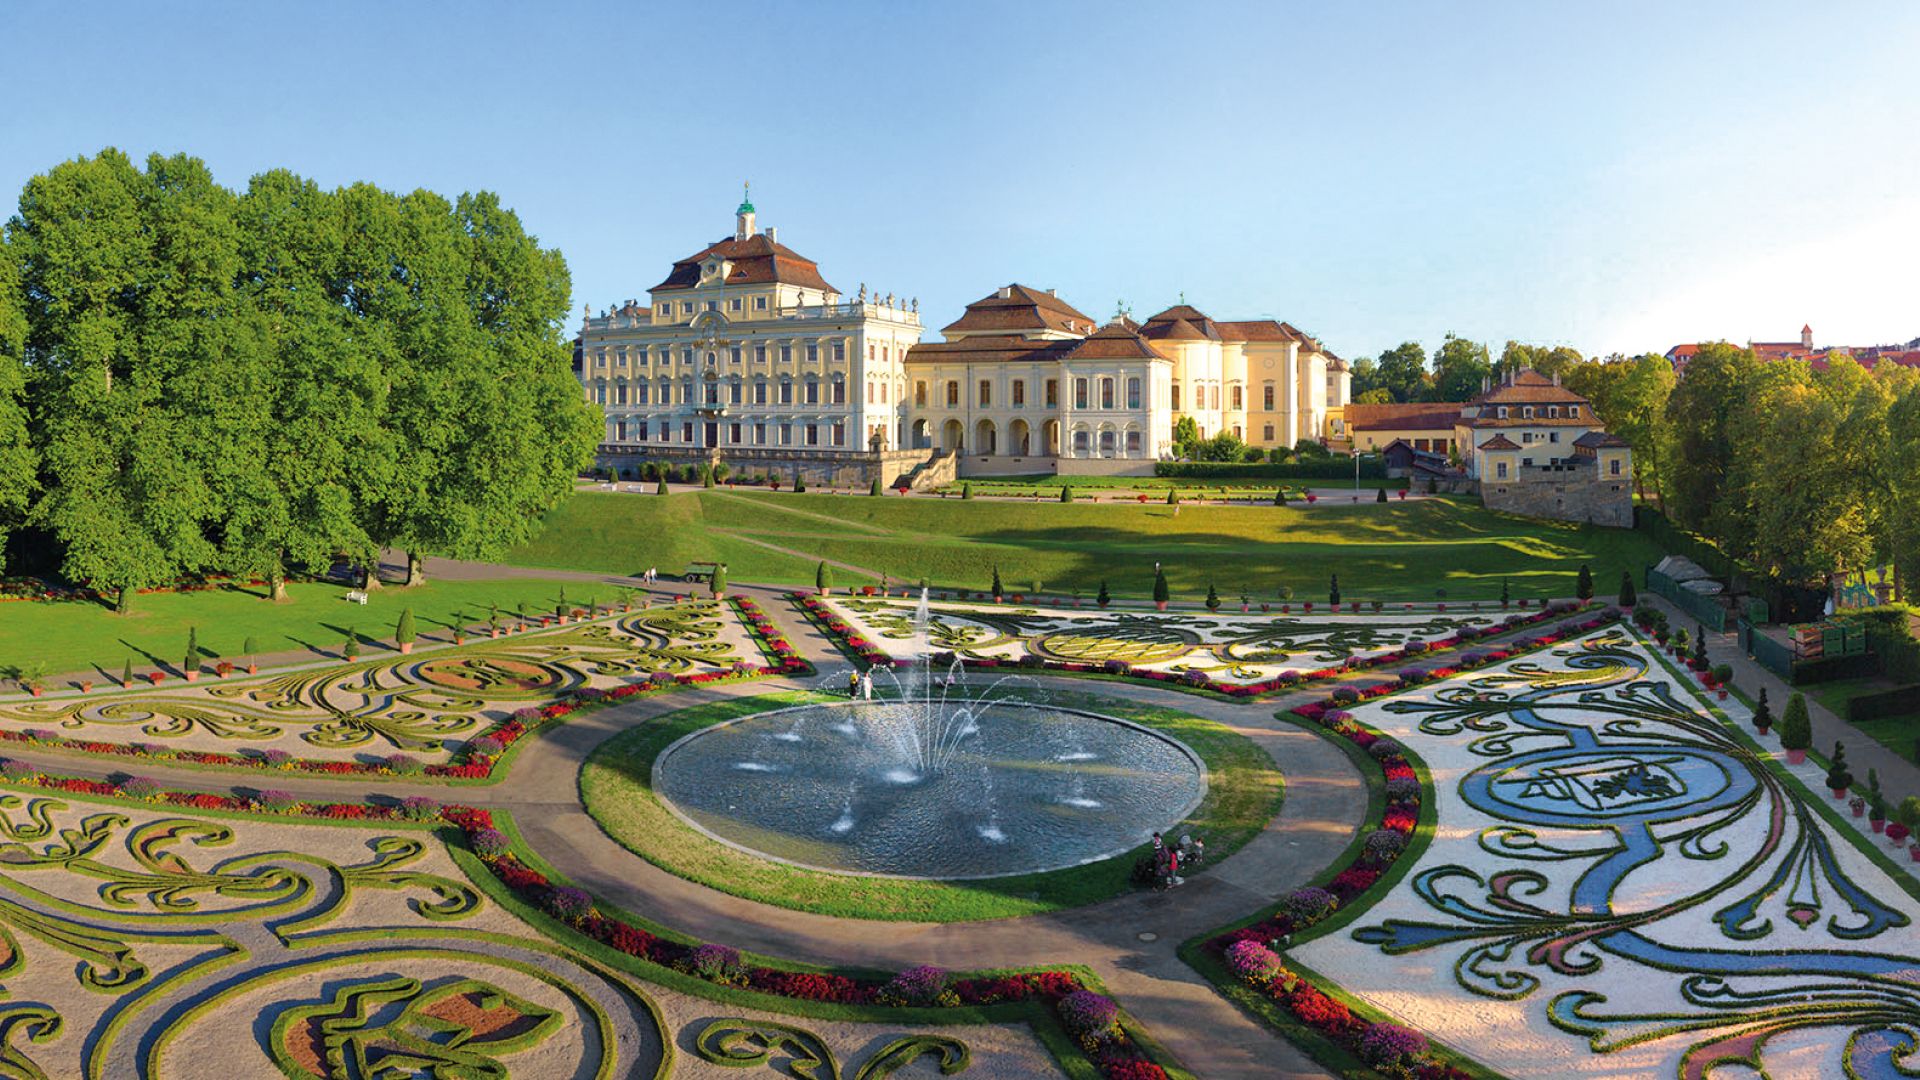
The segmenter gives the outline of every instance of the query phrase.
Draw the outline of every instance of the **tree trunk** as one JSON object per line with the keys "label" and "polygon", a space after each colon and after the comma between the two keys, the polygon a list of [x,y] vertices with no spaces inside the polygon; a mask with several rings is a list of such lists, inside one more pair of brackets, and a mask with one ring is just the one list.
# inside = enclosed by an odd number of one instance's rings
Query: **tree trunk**
{"label": "tree trunk", "polygon": [[270,591],[269,602],[283,602],[287,600],[286,582],[284,565],[277,557],[269,572],[268,579]]}
{"label": "tree trunk", "polygon": [[130,593],[124,586],[115,590],[115,609],[117,613],[125,614],[129,609]]}
{"label": "tree trunk", "polygon": [[411,587],[425,584],[424,564],[422,559],[417,552],[407,551],[407,573],[405,585]]}
{"label": "tree trunk", "polygon": [[363,567],[362,591],[371,591],[381,588],[382,584],[379,575],[379,559],[377,555],[370,563]]}

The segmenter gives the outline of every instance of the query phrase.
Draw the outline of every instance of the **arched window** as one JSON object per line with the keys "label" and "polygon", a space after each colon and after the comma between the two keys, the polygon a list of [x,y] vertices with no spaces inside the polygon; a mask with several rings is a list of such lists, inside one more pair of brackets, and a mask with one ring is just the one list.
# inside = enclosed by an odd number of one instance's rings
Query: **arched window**
{"label": "arched window", "polygon": [[1100,453],[1104,456],[1112,456],[1116,449],[1116,433],[1110,429],[1100,431]]}
{"label": "arched window", "polygon": [[1140,455],[1142,447],[1141,433],[1137,430],[1130,430],[1125,433],[1125,442],[1126,454],[1130,457],[1136,457]]}

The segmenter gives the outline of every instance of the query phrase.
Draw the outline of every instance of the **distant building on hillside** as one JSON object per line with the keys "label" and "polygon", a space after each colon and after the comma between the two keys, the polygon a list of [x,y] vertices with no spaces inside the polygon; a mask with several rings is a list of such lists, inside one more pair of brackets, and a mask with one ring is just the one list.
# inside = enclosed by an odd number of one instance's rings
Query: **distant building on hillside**
{"label": "distant building on hillside", "polygon": [[[1838,346],[1816,347],[1810,324],[1803,327],[1798,341],[1774,342],[1749,341],[1747,345],[1761,361],[1805,360],[1816,370],[1824,370],[1830,362],[1844,356],[1870,369],[1882,362],[1920,368],[1920,337],[1903,344],[1867,346]],[[1690,343],[1673,346],[1665,355],[1682,374],[1688,362],[1696,355],[1705,343]]]}

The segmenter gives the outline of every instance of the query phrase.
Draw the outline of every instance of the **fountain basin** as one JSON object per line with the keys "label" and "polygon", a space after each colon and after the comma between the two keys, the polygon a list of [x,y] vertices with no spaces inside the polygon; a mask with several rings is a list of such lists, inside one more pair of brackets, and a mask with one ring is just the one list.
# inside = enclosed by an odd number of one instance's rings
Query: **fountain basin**
{"label": "fountain basin", "polygon": [[668,746],[653,761],[652,790],[675,815],[719,843],[774,860],[837,873],[933,879],[973,879],[1041,872],[1094,862],[1125,852],[1183,820],[1203,799],[1207,786],[1205,766],[1192,750],[1159,732],[1097,713],[1027,702],[1002,701],[972,719],[977,730],[956,740],[937,768],[928,768],[897,737],[917,709],[912,702],[876,701],[805,705],[734,719],[691,733]]}

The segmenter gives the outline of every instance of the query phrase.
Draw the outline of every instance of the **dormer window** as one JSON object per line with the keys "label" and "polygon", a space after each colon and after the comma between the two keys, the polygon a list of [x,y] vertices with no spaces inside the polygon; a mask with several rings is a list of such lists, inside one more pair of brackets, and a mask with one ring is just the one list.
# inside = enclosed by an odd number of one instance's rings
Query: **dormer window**
{"label": "dormer window", "polygon": [[1571,418],[1578,419],[1580,415],[1580,407],[1576,405],[1572,406],[1569,406],[1569,417]]}
{"label": "dormer window", "polygon": [[1547,411],[1547,415],[1549,419],[1553,419],[1558,418],[1559,412],[1559,406],[1548,406]]}
{"label": "dormer window", "polygon": [[1525,406],[1523,409],[1523,419],[1532,419],[1534,416],[1534,410],[1532,406]]}
{"label": "dormer window", "polygon": [[1498,419],[1505,419],[1509,418],[1509,407],[1505,406],[1500,406],[1498,409]]}

